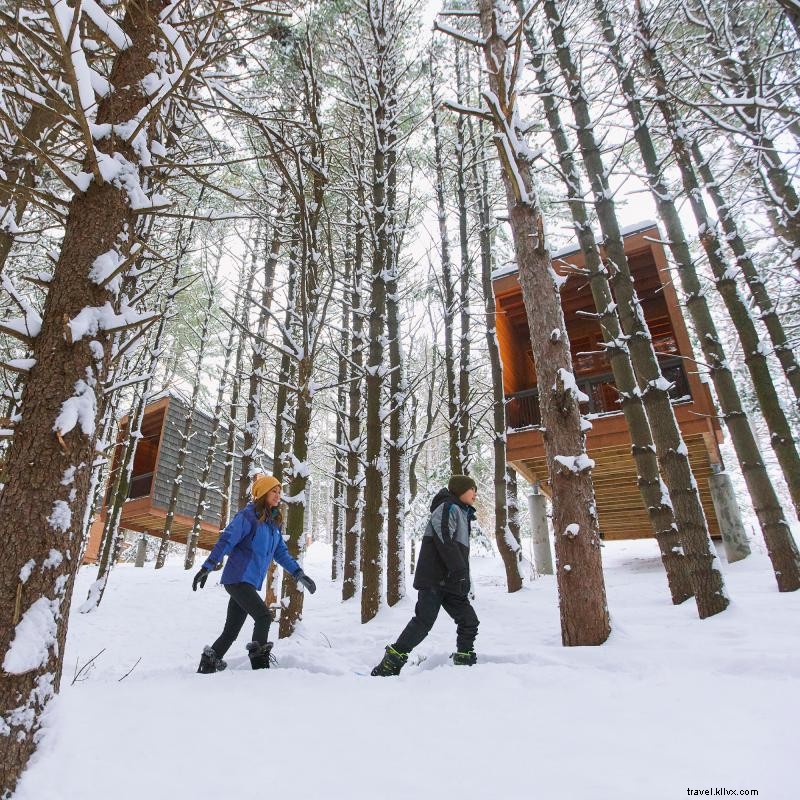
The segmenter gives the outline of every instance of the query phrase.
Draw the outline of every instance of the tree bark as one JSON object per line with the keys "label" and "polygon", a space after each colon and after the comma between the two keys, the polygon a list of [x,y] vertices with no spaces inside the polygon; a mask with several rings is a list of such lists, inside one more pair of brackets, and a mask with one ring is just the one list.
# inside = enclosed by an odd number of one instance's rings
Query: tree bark
{"label": "tree bark", "polygon": [[15,238],[14,230],[22,220],[29,201],[25,193],[34,187],[41,164],[40,159],[29,158],[28,142],[33,142],[44,148],[48,146],[58,129],[55,116],[37,105],[32,110],[22,129],[22,135],[15,143],[0,170],[0,176],[4,176],[0,182],[0,275],[2,275]]}
{"label": "tree bark", "polygon": [[203,364],[213,309],[216,299],[216,283],[223,252],[220,248],[209,284],[209,292],[200,332],[196,360],[196,374],[181,434],[181,444],[176,462],[175,473],[170,498],[155,564],[155,570],[163,567],[166,559],[168,544],[171,540],[173,523],[181,488],[186,460],[188,457],[195,410],[200,394]]}
{"label": "tree bark", "polygon": [[[584,257],[585,268],[598,314],[598,320],[620,400],[620,404],[631,438],[631,451],[637,470],[637,482],[659,549],[673,603],[679,604],[693,595],[671,504],[664,490],[649,424],[613,299],[607,271],[601,259],[586,207],[579,169],[556,102],[556,94],[547,72],[543,50],[527,25],[526,36],[531,54],[531,60],[552,139],[557,151],[576,237]],[[524,14],[524,2],[516,0],[520,15]]]}
{"label": "tree bark", "polygon": [[363,481],[362,460],[362,430],[361,425],[362,405],[364,346],[363,336],[364,316],[362,309],[362,278],[366,225],[366,198],[364,185],[360,176],[361,164],[357,164],[356,206],[353,263],[350,291],[351,326],[350,365],[348,402],[347,471],[342,600],[348,600],[355,596],[358,586],[360,568],[361,488]]}
{"label": "tree bark", "polygon": [[514,123],[516,115],[513,71],[508,59],[508,44],[499,29],[501,18],[497,0],[479,0],[484,57],[489,74],[490,93],[484,95],[494,121],[496,143],[503,168],[502,172],[519,274],[531,335],[531,341],[538,382],[545,449],[553,490],[553,520],[556,538],[562,641],[567,646],[601,644],[607,639],[611,629],[605,593],[600,554],[600,544],[591,474],[592,462],[587,456],[560,296],[544,238],[543,222],[531,175],[531,170]]}
{"label": "tree bark", "polygon": [[430,65],[430,87],[432,110],[431,114],[434,143],[434,159],[436,175],[436,189],[438,224],[439,229],[441,273],[440,290],[443,307],[444,339],[444,364],[448,415],[447,419],[450,465],[451,474],[464,474],[465,465],[462,463],[458,427],[459,414],[455,373],[454,336],[455,296],[452,278],[452,267],[447,222],[446,187],[440,125],[435,85],[436,74],[432,55]]}
{"label": "tree bark", "polygon": [[[0,794],[11,794],[34,749],[42,713],[60,684],[70,602],[69,591],[77,568],[95,453],[97,400],[110,366],[112,333],[102,330],[73,342],[65,335],[65,320],[73,320],[84,307],[102,307],[117,300],[113,291],[88,277],[94,261],[120,243],[120,236],[127,234],[126,247],[131,247],[137,220],[122,186],[94,180],[70,201],[62,246],[44,306],[41,329],[33,343],[34,364],[23,391],[21,416],[6,462],[7,481],[0,496],[0,539],[5,543],[0,558],[0,653],[4,657],[0,685]],[[154,68],[148,54],[160,51],[159,15],[166,5],[165,0],[129,3],[122,26],[132,43],[116,55],[109,78],[114,90],[99,102],[96,124],[123,123],[135,117],[148,103],[142,81]],[[20,621],[43,613],[50,627],[44,654],[33,662],[17,663],[10,652]],[[94,144],[103,154],[119,153],[132,165],[131,179],[142,180],[137,156],[125,139],[115,134]],[[71,409],[80,410],[81,421],[77,428],[66,419]],[[87,153],[84,169],[89,173],[95,156]],[[31,567],[26,581],[19,578],[26,563]]]}
{"label": "tree bark", "polygon": [[669,492],[699,614],[702,619],[723,611],[729,602],[710,538],[707,523],[682,436],[668,394],[669,384],[663,377],[633,282],[606,172],[595,137],[587,99],[577,66],[571,55],[559,8],[553,0],[545,0],[544,9],[575,120],[578,141],[594,197],[594,203],[601,229],[622,329],[628,339],[628,346],[653,437],[660,469]]}
{"label": "tree bark", "polygon": [[692,157],[702,180],[704,188],[711,198],[714,205],[727,242],[745,279],[753,299],[760,312],[759,318],[764,324],[772,342],[775,354],[781,365],[786,379],[793,390],[798,408],[800,408],[800,367],[779,315],[759,270],[755,264],[740,232],[736,221],[724,197],[710,162],[694,139],[691,143]]}
{"label": "tree bark", "polygon": [[[780,591],[792,591],[800,588],[800,557],[773,486],[768,475],[751,427],[742,406],[740,397],[695,269],[677,212],[661,179],[656,162],[655,151],[651,143],[643,151],[660,213],[665,222],[672,252],[677,264],[688,307],[704,353],[728,429],[759,519]],[[728,294],[737,293],[735,286],[727,286],[726,270],[718,255],[718,243],[713,228],[701,205],[702,201],[686,148],[670,106],[663,100],[657,100],[660,110],[666,121],[683,179],[695,214],[700,215],[704,226],[701,237],[720,288]],[[665,77],[651,43],[643,46],[646,64],[657,89],[662,92]],[[647,21],[640,11],[638,22],[642,36],[650,33]],[[752,362],[755,343],[749,340],[745,357]],[[739,323],[743,322],[740,315],[747,312],[742,305],[734,309]]]}
{"label": "tree bark", "polygon": [[[481,266],[481,277],[486,318],[486,340],[492,381],[493,449],[493,475],[495,499],[495,541],[504,565],[508,592],[512,593],[520,590],[523,584],[520,563],[521,550],[510,531],[508,499],[508,469],[506,461],[506,439],[507,435],[503,370],[496,330],[496,304],[493,289],[492,274],[493,266],[491,233],[492,223],[488,173],[483,145],[484,136],[482,129],[479,134],[480,144],[473,162],[473,178],[478,194],[479,235]],[[480,177],[478,173],[478,163],[480,163]]]}

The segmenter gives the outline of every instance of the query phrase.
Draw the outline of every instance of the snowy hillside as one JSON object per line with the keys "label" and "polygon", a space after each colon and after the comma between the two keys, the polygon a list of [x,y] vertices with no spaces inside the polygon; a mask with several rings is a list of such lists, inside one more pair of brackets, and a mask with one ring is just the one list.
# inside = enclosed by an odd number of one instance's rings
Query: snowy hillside
{"label": "snowy hillside", "polygon": [[[541,578],[514,597],[505,593],[500,559],[475,559],[476,608],[481,619],[477,668],[453,667],[446,657],[454,648],[454,625],[444,614],[399,679],[363,678],[412,614],[411,596],[364,627],[358,623],[358,606],[339,602],[338,587],[329,580],[329,550],[315,544],[306,558],[306,571],[318,580],[319,592],[306,598],[306,618],[295,638],[275,644],[279,668],[253,673],[246,658],[247,627],[229,654],[229,670],[212,676],[194,674],[202,646],[217,637],[228,597],[215,582],[193,595],[189,574],[176,564],[159,571],[119,566],[99,612],[88,616],[72,613],[63,688],[47,719],[45,740],[23,778],[14,800],[208,800],[286,797],[319,800],[359,798],[458,798],[462,800],[681,798],[691,789],[758,789],[758,797],[781,800],[797,797],[794,730],[799,711],[800,594],[779,595],[763,552],[725,569],[733,604],[725,613],[701,622],[692,603],[671,607],[654,542],[608,542],[604,554],[614,632],[605,647],[568,649],[561,647],[554,578]],[[82,665],[104,647],[87,679],[70,686],[77,662]],[[94,568],[81,570],[75,596],[81,598],[94,576]],[[119,680],[141,658],[133,673]]]}

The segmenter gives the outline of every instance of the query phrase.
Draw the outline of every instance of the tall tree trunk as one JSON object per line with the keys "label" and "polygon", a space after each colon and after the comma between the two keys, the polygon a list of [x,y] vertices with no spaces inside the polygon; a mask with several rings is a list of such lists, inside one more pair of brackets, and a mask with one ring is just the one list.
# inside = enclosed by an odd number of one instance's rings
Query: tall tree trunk
{"label": "tall tree trunk", "polygon": [[[509,529],[509,516],[507,484],[506,441],[507,435],[503,371],[496,331],[496,304],[493,290],[492,273],[493,269],[491,231],[492,224],[488,173],[483,145],[484,135],[481,129],[479,136],[481,144],[473,162],[473,178],[478,194],[479,236],[481,264],[481,276],[486,316],[486,338],[491,374],[492,390],[494,487],[495,497],[495,541],[504,564],[508,592],[512,593],[521,589],[523,584],[520,563],[521,550]],[[478,162],[480,162],[480,182],[478,178]]]}
{"label": "tall tree trunk", "polygon": [[120,523],[123,505],[127,501],[136,451],[141,437],[141,427],[159,359],[162,355],[162,342],[182,278],[183,258],[192,239],[193,222],[184,240],[179,230],[178,239],[181,243],[178,256],[175,260],[171,286],[160,306],[160,318],[149,351],[149,360],[147,378],[139,387],[129,412],[126,438],[113,481],[113,489],[108,493],[111,502],[104,527],[97,577],[90,588],[86,601],[79,607],[82,614],[96,610],[102,600],[112,570],[116,562],[122,538]]}
{"label": "tall tree trunk", "polygon": [[362,429],[361,425],[362,405],[364,346],[363,330],[364,326],[364,316],[362,308],[363,270],[364,247],[366,234],[366,205],[365,188],[360,174],[361,166],[360,162],[358,166],[356,212],[352,276],[350,284],[350,308],[352,313],[348,400],[347,472],[342,600],[348,600],[356,595],[360,566],[360,543],[363,472],[362,467]]}
{"label": "tall tree trunk", "polygon": [[729,602],[710,538],[697,484],[692,473],[686,448],[669,397],[669,382],[663,377],[639,301],[635,291],[605,167],[593,131],[593,125],[580,75],[570,51],[559,8],[553,0],[545,0],[544,8],[560,68],[565,81],[576,124],[577,136],[584,163],[591,185],[612,276],[611,281],[623,331],[628,338],[628,345],[657,453],[660,470],[669,492],[699,614],[702,619],[723,611]]}
{"label": "tall tree trunk", "polygon": [[[460,255],[459,298],[460,331],[459,348],[458,416],[457,424],[460,468],[463,474],[469,472],[469,441],[471,436],[470,403],[470,324],[469,297],[472,267],[469,249],[469,212],[468,208],[466,134],[467,122],[464,116],[459,114],[456,119],[456,191],[458,206]],[[455,55],[455,68],[457,88],[457,99],[459,103],[464,103],[466,91],[462,71],[460,43],[456,42]],[[474,160],[475,154],[469,156]]]}
{"label": "tall tree trunk", "polygon": [[373,151],[371,200],[373,248],[370,280],[369,339],[369,352],[366,370],[366,437],[364,499],[362,521],[361,554],[362,587],[361,598],[361,620],[363,624],[374,617],[380,608],[383,559],[384,511],[383,507],[384,479],[382,395],[386,370],[384,340],[386,332],[386,271],[390,264],[387,258],[390,244],[389,219],[387,212],[387,190],[389,138],[387,127],[388,93],[387,54],[391,45],[387,31],[394,9],[392,0],[369,0],[367,10],[370,16],[378,68],[371,78],[372,84],[375,143]]}
{"label": "tall tree trunk", "polygon": [[515,72],[508,58],[508,44],[501,29],[502,17],[499,0],[479,0],[484,56],[489,75],[490,93],[484,93],[495,126],[495,141],[501,161],[518,270],[531,334],[531,342],[538,380],[545,449],[553,490],[553,521],[555,532],[563,645],[595,645],[603,643],[611,631],[600,557],[600,543],[591,475],[592,461],[587,457],[569,348],[558,288],[544,239],[543,221],[524,145],[515,124]]}
{"label": "tall tree trunk", "polygon": [[711,160],[704,155],[697,143],[694,139],[691,143],[692,157],[703,182],[704,188],[712,199],[727,242],[745,279],[753,299],[760,312],[759,319],[764,323],[787,381],[793,390],[798,407],[800,407],[800,367],[783,325],[782,319],[778,313],[758,268],[755,264],[740,232],[736,221],[724,197],[711,165]]}
{"label": "tall tree trunk", "polygon": [[[319,226],[324,204],[328,165],[325,156],[325,140],[319,117],[321,96],[314,70],[314,56],[311,42],[307,33],[304,42],[296,46],[296,58],[304,78],[303,110],[309,129],[309,136],[302,146],[304,170],[308,173],[309,190],[305,186],[305,174],[299,167],[301,161],[297,158],[298,172],[295,185],[295,195],[298,203],[300,243],[300,270],[297,283],[298,297],[298,320],[301,330],[296,334],[294,349],[296,364],[295,409],[286,531],[288,552],[301,564],[306,540],[306,530],[310,528],[310,498],[308,450],[314,392],[313,377],[320,329],[324,326],[328,300],[321,301],[321,283],[322,255],[319,238]],[[281,603],[280,634],[282,638],[291,635],[302,616],[304,588],[284,573]]]}
{"label": "tall tree trunk", "polygon": [[[257,336],[253,338],[251,364],[248,380],[248,389],[243,430],[241,469],[238,478],[238,507],[243,507],[249,500],[248,494],[255,472],[254,464],[258,438],[258,415],[260,410],[261,388],[261,379],[265,361],[264,355],[266,332],[269,317],[263,308],[258,308]],[[253,272],[257,272],[257,268],[263,221],[259,219],[254,238],[251,244],[250,254]],[[271,285],[267,291],[266,280],[262,292],[262,303],[266,296],[271,297]],[[280,244],[277,221],[273,231],[273,245],[276,241]],[[265,280],[269,272],[269,256],[265,261],[264,274]]]}
{"label": "tall tree trunk", "polygon": [[[240,289],[237,298],[240,302],[241,313],[236,352],[233,366],[231,396],[228,415],[229,425],[225,451],[225,457],[222,487],[222,501],[219,526],[223,530],[229,522],[231,501],[234,490],[233,483],[237,437],[237,430],[241,384],[244,367],[244,351],[248,339],[246,332],[249,328],[249,320],[253,285],[255,277],[255,263],[252,261],[248,271],[243,261],[240,271],[240,282],[244,279],[245,286]],[[236,491],[238,500],[238,485]]]}
{"label": "tall tree trunk", "polygon": [[291,349],[292,345],[292,331],[296,314],[298,273],[299,269],[300,227],[301,223],[299,213],[295,218],[288,256],[287,302],[284,318],[282,343],[284,350],[279,371],[275,418],[275,427],[273,453],[273,475],[283,483],[286,459],[291,448],[291,442],[288,438],[292,425],[291,405],[289,399],[289,383],[292,371]]}
{"label": "tall tree trunk", "polygon": [[386,240],[386,271],[387,333],[389,341],[389,440],[386,446],[388,474],[387,523],[387,602],[390,607],[398,603],[405,595],[405,462],[408,439],[405,425],[407,388],[403,370],[403,362],[399,278],[401,233],[398,229],[397,192],[397,177],[398,99],[394,93],[396,76],[389,68],[387,76],[386,118],[387,138],[386,161],[386,226],[388,233]]}
{"label": "tall tree trunk", "polygon": [[334,452],[332,547],[331,578],[337,581],[342,574],[344,550],[345,494],[347,484],[346,469],[346,455],[349,449],[346,443],[347,438],[345,424],[347,417],[348,349],[350,342],[350,309],[348,298],[353,277],[353,259],[351,231],[353,226],[352,204],[348,201],[347,207],[346,226],[347,233],[345,242],[344,271],[342,282],[341,323],[337,377],[336,436]]}
{"label": "tall tree trunk", "polygon": [[[558,109],[554,88],[548,74],[543,50],[528,25],[526,32],[533,67],[553,142],[557,151],[576,237],[584,257],[585,268],[598,314],[598,320],[620,400],[620,404],[631,438],[631,453],[636,465],[639,490],[658,544],[673,603],[678,604],[691,597],[693,593],[681,548],[675,518],[661,476],[649,424],[613,299],[607,271],[601,259],[586,207],[580,171]],[[523,0],[516,0],[521,17],[524,12]]]}
{"label": "tall tree trunk", "polygon": [[[207,450],[199,485],[200,490],[192,527],[187,540],[184,565],[185,569],[191,569],[194,565],[197,547],[200,535],[202,522],[206,515],[207,497],[210,486],[213,466],[217,455],[217,446],[222,419],[225,393],[227,389],[236,338],[236,327],[231,325],[223,356],[223,363],[219,381],[216,401],[212,416],[211,428]],[[241,296],[237,293],[234,307],[233,318],[238,319]]]}
{"label": "tall tree trunk", "polygon": [[444,340],[444,365],[446,385],[448,415],[447,420],[450,463],[451,474],[463,474],[465,468],[462,462],[459,441],[457,389],[455,374],[454,333],[455,296],[452,278],[452,267],[447,224],[446,187],[442,146],[442,139],[435,85],[436,75],[432,56],[430,66],[430,86],[432,109],[431,117],[434,141],[434,157],[436,176],[437,211],[440,240],[441,279],[440,288],[443,306]]}
{"label": "tall tree trunk", "polygon": [[208,288],[208,297],[200,332],[195,366],[197,370],[181,434],[181,446],[178,453],[169,504],[166,513],[165,523],[155,563],[155,569],[163,568],[166,558],[168,546],[171,539],[173,524],[183,480],[183,474],[191,443],[191,433],[193,425],[195,409],[199,399],[202,382],[202,370],[212,313],[216,300],[216,284],[222,256],[222,248],[220,247]]}
{"label": "tall tree trunk", "polygon": [[2,274],[13,244],[17,227],[22,220],[29,201],[28,193],[33,189],[42,160],[30,157],[29,143],[33,143],[45,150],[58,131],[57,118],[45,108],[34,106],[22,129],[22,134],[14,144],[8,156],[2,163],[0,189],[0,276]]}
{"label": "tall tree trunk", "polygon": [[[100,308],[117,300],[114,291],[89,277],[95,260],[123,242],[119,237],[127,233],[126,249],[132,247],[137,220],[122,185],[96,179],[71,199],[61,249],[45,303],[41,328],[33,340],[33,365],[23,391],[21,416],[6,461],[7,480],[0,496],[0,539],[4,544],[0,558],[0,653],[3,673],[0,682],[0,717],[3,721],[0,754],[0,795],[12,793],[36,746],[42,713],[60,684],[72,581],[77,568],[95,453],[97,399],[109,370],[113,334],[108,328],[75,340],[65,334],[65,320],[72,320],[86,307]],[[160,51],[159,13],[168,5],[162,0],[129,4],[122,24],[131,44],[116,55],[109,76],[113,91],[99,101],[96,124],[122,124],[136,117],[148,102],[142,83],[155,67],[148,54]],[[116,152],[131,165],[130,181],[143,179],[136,154],[125,138],[114,134],[95,142],[95,149],[109,157]],[[37,658],[25,657],[21,651],[24,627],[35,619],[45,621],[47,633]],[[96,156],[89,152],[82,167],[90,173]],[[152,128],[143,130],[148,143]]]}
{"label": "tall tree trunk", "polygon": [[[648,171],[652,171],[651,184],[658,206],[666,225],[671,249],[677,263],[689,310],[706,359],[728,429],[759,519],[780,591],[792,591],[800,588],[800,557],[767,472],[751,427],[742,406],[740,397],[700,284],[678,215],[660,176],[652,143],[642,150]],[[692,206],[704,226],[701,237],[720,288],[729,296],[736,292],[736,287],[727,286],[726,269],[718,255],[718,243],[709,219],[701,206],[702,201],[686,148],[669,104],[664,100],[656,100],[671,134],[673,147]],[[658,91],[663,91],[665,77],[652,44],[642,44],[648,69]],[[736,311],[734,322],[744,323],[741,316],[746,314],[751,326],[752,322],[743,303]],[[745,358],[752,363],[757,344],[749,340]],[[649,30],[646,18],[640,13],[638,22],[641,35],[646,35]]]}

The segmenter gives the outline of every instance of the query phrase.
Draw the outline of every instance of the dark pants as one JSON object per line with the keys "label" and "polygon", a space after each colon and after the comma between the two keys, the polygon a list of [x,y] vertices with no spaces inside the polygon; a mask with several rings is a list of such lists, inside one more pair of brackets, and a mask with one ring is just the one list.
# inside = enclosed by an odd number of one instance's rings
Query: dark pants
{"label": "dark pants", "polygon": [[248,583],[225,584],[225,589],[230,596],[227,611],[226,621],[222,633],[212,646],[217,656],[222,658],[239,635],[248,615],[254,619],[253,640],[261,644],[267,644],[269,626],[272,620],[272,615],[264,600],[254,586]]}
{"label": "dark pants", "polygon": [[407,625],[394,645],[395,649],[403,653],[408,653],[428,635],[438,615],[442,607],[457,624],[457,651],[462,652],[472,651],[478,630],[479,620],[467,597],[454,594],[441,589],[423,589],[418,591],[418,599],[415,609],[415,615]]}

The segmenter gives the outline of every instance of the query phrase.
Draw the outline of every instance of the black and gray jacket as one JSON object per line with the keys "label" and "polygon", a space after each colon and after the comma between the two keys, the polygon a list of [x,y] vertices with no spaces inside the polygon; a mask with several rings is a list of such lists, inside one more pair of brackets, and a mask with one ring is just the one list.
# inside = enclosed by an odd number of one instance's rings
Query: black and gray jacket
{"label": "black and gray jacket", "polygon": [[431,515],[424,533],[415,572],[413,585],[415,589],[441,588],[465,596],[470,587],[469,559],[471,521],[476,517],[474,508],[463,503],[446,488],[436,494],[431,503]]}

